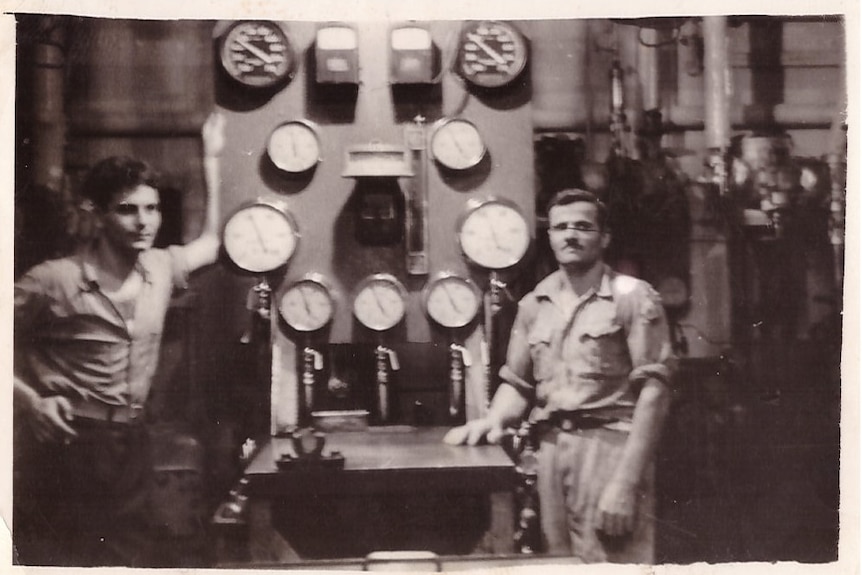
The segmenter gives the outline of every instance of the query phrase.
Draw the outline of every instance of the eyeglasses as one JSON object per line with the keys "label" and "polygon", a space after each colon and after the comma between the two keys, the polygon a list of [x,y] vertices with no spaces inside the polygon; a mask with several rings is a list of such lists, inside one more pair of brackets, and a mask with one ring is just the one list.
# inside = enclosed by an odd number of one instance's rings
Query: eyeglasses
{"label": "eyeglasses", "polygon": [[551,226],[550,227],[550,231],[557,232],[564,232],[568,230],[572,230],[580,234],[585,234],[599,232],[599,229],[591,224],[582,222],[562,222]]}

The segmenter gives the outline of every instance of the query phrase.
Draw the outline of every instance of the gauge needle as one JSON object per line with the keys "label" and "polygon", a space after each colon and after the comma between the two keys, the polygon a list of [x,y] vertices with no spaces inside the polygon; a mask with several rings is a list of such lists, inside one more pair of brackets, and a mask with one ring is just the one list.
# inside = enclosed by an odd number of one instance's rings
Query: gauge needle
{"label": "gauge needle", "polygon": [[454,134],[451,134],[450,136],[455,146],[459,152],[462,157],[466,157],[467,155],[465,152],[458,139]]}
{"label": "gauge needle", "polygon": [[494,50],[489,47],[481,38],[481,37],[475,34],[467,34],[468,39],[469,39],[475,43],[485,52],[490,56],[499,64],[503,65],[507,65],[507,61],[499,54]]}
{"label": "gauge needle", "polygon": [[258,48],[249,42],[241,38],[237,38],[236,41],[239,44],[244,48],[259,58],[265,63],[269,64],[273,61],[270,55],[266,54],[262,49]]}
{"label": "gauge needle", "polygon": [[372,287],[371,291],[378,306],[384,316],[388,316],[388,314],[386,310],[382,304],[377,293],[377,290]]}
{"label": "gauge needle", "polygon": [[313,315],[307,298],[306,295],[305,290],[300,287],[300,289],[299,289],[305,309],[309,317]]}
{"label": "gauge needle", "polygon": [[264,240],[263,235],[253,215],[250,213],[248,213],[251,223],[259,242],[265,253],[271,253],[267,246]]}
{"label": "gauge needle", "polygon": [[444,282],[442,285],[443,289],[447,296],[455,312],[460,314],[461,311],[455,300],[452,295],[447,285]]}

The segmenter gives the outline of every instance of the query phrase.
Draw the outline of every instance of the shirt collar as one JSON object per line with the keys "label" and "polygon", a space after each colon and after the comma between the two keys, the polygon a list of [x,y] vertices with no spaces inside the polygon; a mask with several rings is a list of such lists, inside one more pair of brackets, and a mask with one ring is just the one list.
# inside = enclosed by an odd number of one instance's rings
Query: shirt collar
{"label": "shirt collar", "polygon": [[[540,298],[554,299],[556,294],[567,288],[564,270],[558,269],[538,284],[534,290],[535,295]],[[595,296],[605,299],[613,299],[612,282],[616,274],[607,264],[603,264],[603,272],[598,287],[595,291]]]}
{"label": "shirt collar", "polygon": [[[79,260],[81,272],[81,282],[80,289],[85,292],[90,291],[95,291],[99,289],[98,275],[96,271],[95,261],[97,260],[96,245],[97,240],[88,243],[82,248],[78,252],[77,256]],[[145,258],[139,258],[136,263],[134,268],[141,276],[145,283],[151,283],[151,278],[150,273],[145,263]]]}

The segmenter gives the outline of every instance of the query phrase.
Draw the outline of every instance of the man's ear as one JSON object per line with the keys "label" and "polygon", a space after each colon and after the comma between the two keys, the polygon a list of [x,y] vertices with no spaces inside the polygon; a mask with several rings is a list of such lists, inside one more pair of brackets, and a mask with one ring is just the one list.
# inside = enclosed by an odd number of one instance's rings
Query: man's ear
{"label": "man's ear", "polygon": [[601,237],[601,241],[602,249],[607,249],[610,243],[611,239],[611,233],[609,232],[603,232]]}

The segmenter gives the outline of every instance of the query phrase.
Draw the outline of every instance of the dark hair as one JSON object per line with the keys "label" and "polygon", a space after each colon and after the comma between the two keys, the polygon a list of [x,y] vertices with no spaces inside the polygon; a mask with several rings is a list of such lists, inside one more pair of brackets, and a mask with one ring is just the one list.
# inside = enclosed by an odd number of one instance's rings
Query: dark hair
{"label": "dark hair", "polygon": [[120,192],[133,189],[141,185],[147,185],[158,189],[158,179],[156,173],[144,162],[125,156],[114,156],[102,160],[90,169],[84,179],[81,191],[82,196],[91,200],[96,207],[105,210],[113,197]]}
{"label": "dark hair", "polygon": [[572,188],[559,191],[551,198],[546,209],[549,215],[551,210],[554,206],[563,206],[578,202],[584,202],[592,204],[597,207],[597,222],[599,226],[603,231],[607,231],[608,217],[608,209],[604,202],[601,201],[597,195],[590,191]]}

